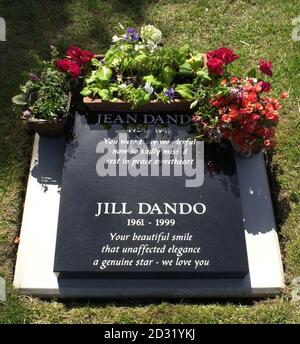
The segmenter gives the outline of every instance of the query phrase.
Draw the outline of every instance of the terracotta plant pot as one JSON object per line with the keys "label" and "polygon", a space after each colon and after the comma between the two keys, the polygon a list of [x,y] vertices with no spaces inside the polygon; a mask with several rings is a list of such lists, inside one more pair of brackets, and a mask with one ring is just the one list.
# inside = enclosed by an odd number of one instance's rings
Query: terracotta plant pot
{"label": "terracotta plant pot", "polygon": [[[49,120],[35,118],[29,119],[24,121],[28,127],[37,133],[41,136],[48,137],[56,137],[61,136],[65,133],[64,132],[65,125],[67,121],[67,117],[64,118],[54,123],[52,122],[47,121]],[[67,112],[69,112],[71,103],[71,94],[69,94],[69,98],[67,104]]]}
{"label": "terracotta plant pot", "polygon": [[190,101],[176,99],[171,103],[165,103],[158,101],[152,101],[143,105],[139,106],[138,108],[132,109],[132,104],[129,102],[120,101],[116,102],[104,101],[100,99],[93,99],[89,97],[84,97],[83,102],[88,106],[89,110],[94,111],[130,112],[167,112],[178,111],[183,112],[191,111],[190,107],[191,103]]}

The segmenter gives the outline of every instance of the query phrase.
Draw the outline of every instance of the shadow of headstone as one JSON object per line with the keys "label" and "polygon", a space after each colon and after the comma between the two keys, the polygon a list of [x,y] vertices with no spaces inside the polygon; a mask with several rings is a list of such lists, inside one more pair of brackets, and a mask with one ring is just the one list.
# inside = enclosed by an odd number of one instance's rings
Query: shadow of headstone
{"label": "shadow of headstone", "polygon": [[[64,159],[65,138],[50,138],[40,137],[38,148],[38,159],[35,163],[35,165],[31,173],[33,177],[37,179],[38,183],[40,183],[46,192],[48,189],[47,185],[56,185],[61,186],[62,170],[63,163]],[[53,150],[55,152],[59,152],[59,154],[52,154]]]}

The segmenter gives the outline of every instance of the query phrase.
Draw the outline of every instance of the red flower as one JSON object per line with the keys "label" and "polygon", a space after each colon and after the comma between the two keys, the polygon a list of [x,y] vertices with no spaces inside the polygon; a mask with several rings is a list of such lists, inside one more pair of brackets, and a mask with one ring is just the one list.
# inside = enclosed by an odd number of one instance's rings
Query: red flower
{"label": "red flower", "polygon": [[251,114],[253,112],[253,108],[251,107],[244,107],[246,108],[242,108],[239,110],[240,114],[245,115]]}
{"label": "red flower", "polygon": [[254,132],[256,125],[256,121],[251,120],[247,121],[244,125],[243,128],[246,132],[250,133]]}
{"label": "red flower", "polygon": [[257,84],[261,86],[261,90],[264,92],[269,92],[271,87],[271,84],[269,82],[261,81]]}
{"label": "red flower", "polygon": [[207,66],[210,74],[215,74],[220,76],[224,74],[223,63],[224,62],[220,59],[212,57],[213,58],[209,58],[207,62]]}
{"label": "red flower", "polygon": [[257,96],[255,92],[251,92],[247,97],[247,98],[251,103],[255,103],[257,100]]}
{"label": "red flower", "polygon": [[275,143],[275,141],[273,140],[266,139],[265,138],[264,143],[265,148],[269,149],[274,147]]}
{"label": "red flower", "polygon": [[252,113],[251,115],[251,119],[254,121],[256,121],[260,118],[259,114],[255,113]]}
{"label": "red flower", "polygon": [[70,59],[66,58],[62,59],[56,61],[56,66],[59,70],[64,72],[68,72],[70,64]]}
{"label": "red flower", "polygon": [[207,55],[208,59],[212,58],[216,58],[221,60],[226,64],[230,63],[234,61],[240,57],[234,53],[233,50],[230,49],[225,47],[223,47],[216,50],[208,52]]}
{"label": "red flower", "polygon": [[81,72],[80,66],[76,63],[71,63],[69,67],[69,70],[68,71],[73,78],[76,78],[80,76]]}
{"label": "red flower", "polygon": [[274,139],[275,137],[275,131],[274,127],[270,127],[272,128],[265,128],[265,130],[263,136],[264,139]]}
{"label": "red flower", "polygon": [[[245,152],[250,151],[257,146],[261,148],[268,149],[274,147],[275,143],[275,128],[279,119],[279,115],[278,111],[281,107],[278,99],[269,97],[263,97],[261,93],[270,91],[270,83],[261,80],[258,83],[256,79],[240,79],[233,77],[227,82],[230,92],[227,96],[217,97],[210,100],[210,104],[216,108],[214,113],[218,114],[219,121],[217,125],[222,138],[230,140],[234,144],[238,145],[241,150]],[[223,70],[225,62],[222,66],[218,57],[211,57],[207,60],[211,62],[211,66],[217,70],[217,65],[220,65]],[[287,95],[287,93],[282,95],[284,99]],[[234,95],[238,93],[239,97]]]}
{"label": "red flower", "polygon": [[287,92],[283,92],[280,94],[280,98],[283,99],[285,99],[289,97],[289,93]]}
{"label": "red flower", "polygon": [[90,62],[94,55],[91,51],[87,50],[82,50],[79,48],[75,46],[70,46],[66,53],[68,57],[70,57],[72,60],[80,65],[82,65],[86,64]]}
{"label": "red flower", "polygon": [[274,98],[272,98],[271,101],[275,109],[276,110],[282,109],[281,108],[281,106],[278,100]]}
{"label": "red flower", "polygon": [[230,80],[229,82],[232,84],[236,84],[240,81],[239,80],[236,76],[233,76]]}
{"label": "red flower", "polygon": [[253,86],[249,85],[246,85],[244,89],[245,89],[246,92],[251,92],[253,90]]}
{"label": "red flower", "polygon": [[263,59],[260,60],[260,65],[259,67],[261,72],[271,77],[273,73],[272,72],[272,63],[269,59],[269,61],[266,61]]}
{"label": "red flower", "polygon": [[256,93],[261,93],[262,92],[262,88],[260,84],[259,83],[257,84],[253,87],[253,91]]}
{"label": "red flower", "polygon": [[56,63],[56,66],[60,71],[67,72],[74,78],[77,78],[81,73],[80,65],[70,59],[66,58],[55,61],[57,62]]}
{"label": "red flower", "polygon": [[82,64],[86,64],[90,62],[94,55],[91,51],[87,50],[82,50],[82,54],[80,58],[80,60]]}
{"label": "red flower", "polygon": [[234,121],[238,119],[239,115],[239,113],[237,107],[235,105],[231,105],[230,107],[229,114],[231,120]]}
{"label": "red flower", "polygon": [[82,50],[79,48],[75,46],[70,46],[68,50],[66,51],[66,55],[74,59],[80,59],[80,58],[82,55]]}
{"label": "red flower", "polygon": [[277,111],[273,111],[275,112],[268,112],[266,113],[266,117],[269,121],[270,120],[274,122],[277,122],[279,118]]}
{"label": "red flower", "polygon": [[228,101],[226,97],[219,97],[221,98],[216,98],[211,100],[210,102],[212,106],[219,108],[227,105],[228,103]]}
{"label": "red flower", "polygon": [[265,106],[265,110],[268,112],[273,112],[275,110],[272,104],[270,103],[269,103]]}
{"label": "red flower", "polygon": [[255,105],[255,109],[258,110],[263,110],[263,107],[261,103],[259,102],[258,101]]}
{"label": "red flower", "polygon": [[251,106],[251,103],[256,103],[257,99],[256,93],[252,92],[251,93],[247,95],[247,94],[243,96],[242,103],[243,107],[245,107],[246,108]]}
{"label": "red flower", "polygon": [[227,123],[231,122],[231,120],[230,115],[226,114],[224,114],[221,119],[223,122]]}

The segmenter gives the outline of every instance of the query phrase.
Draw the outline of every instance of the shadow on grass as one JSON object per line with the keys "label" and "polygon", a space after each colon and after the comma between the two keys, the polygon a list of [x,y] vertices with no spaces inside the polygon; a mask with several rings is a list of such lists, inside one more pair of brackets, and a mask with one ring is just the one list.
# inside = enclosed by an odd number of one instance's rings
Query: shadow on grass
{"label": "shadow on grass", "polygon": [[50,1],[40,2],[29,0],[25,2],[6,2],[1,6],[2,14],[6,21],[7,27],[7,40],[4,44],[0,44],[1,86],[5,91],[0,94],[0,102],[5,105],[5,109],[10,109],[10,99],[18,90],[19,83],[25,80],[25,76],[31,69],[36,67],[37,63],[34,57],[39,56],[46,57],[49,53],[49,47],[53,42],[53,38],[68,24],[68,16],[65,10],[65,1],[53,2]]}
{"label": "shadow on grass", "polygon": [[37,60],[33,57],[49,58],[49,45],[56,45],[62,53],[71,44],[78,44],[87,49],[92,45],[96,49],[105,50],[109,47],[111,40],[111,31],[118,23],[118,17],[132,23],[139,25],[144,21],[146,8],[157,1],[148,1],[129,1],[113,0],[109,2],[90,0],[83,1],[79,4],[63,0],[54,2],[49,0],[42,1],[28,0],[24,2],[7,2],[1,1],[1,15],[6,20],[7,32],[7,42],[0,42],[0,77],[1,85],[0,102],[6,111],[11,109],[10,99],[18,90],[19,84],[25,80],[27,73],[37,67]]}
{"label": "shadow on grass", "polygon": [[[113,10],[130,18],[134,22],[138,25],[140,25],[144,22],[145,16],[145,11],[148,7],[160,1],[158,0],[138,0],[140,1],[132,0],[109,0],[109,4]],[[101,10],[103,3],[96,0],[87,0],[82,3],[90,12],[96,12]]]}
{"label": "shadow on grass", "polygon": [[281,229],[288,217],[291,210],[290,201],[289,197],[283,195],[282,190],[283,189],[279,181],[278,176],[283,173],[281,167],[277,164],[273,163],[273,153],[268,154],[267,166],[267,170],[269,179],[270,187],[271,194],[275,218],[277,227],[277,231],[281,240],[282,238],[280,234]]}

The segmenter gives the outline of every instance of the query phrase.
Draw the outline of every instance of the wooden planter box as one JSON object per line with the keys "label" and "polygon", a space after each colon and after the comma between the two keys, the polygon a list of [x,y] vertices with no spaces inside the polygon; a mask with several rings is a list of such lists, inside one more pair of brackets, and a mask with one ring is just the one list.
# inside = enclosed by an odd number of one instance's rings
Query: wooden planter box
{"label": "wooden planter box", "polygon": [[[160,101],[151,101],[148,103],[137,108],[132,109],[132,104],[129,102],[120,101],[116,102],[104,101],[100,99],[96,99],[88,97],[84,97],[83,102],[88,106],[89,110],[94,111],[120,112],[170,112],[174,111],[185,112],[191,112],[190,106],[192,102],[178,99],[174,99],[172,103],[164,103]],[[103,54],[98,54],[94,56],[100,61],[105,55]]]}
{"label": "wooden planter box", "polygon": [[116,102],[104,101],[100,99],[93,99],[89,97],[84,97],[83,102],[88,106],[89,110],[94,111],[122,112],[167,112],[178,111],[183,112],[191,111],[190,107],[191,103],[190,101],[176,99],[171,103],[165,103],[158,101],[152,101],[136,108],[132,109],[132,104],[128,102],[120,101]]}

